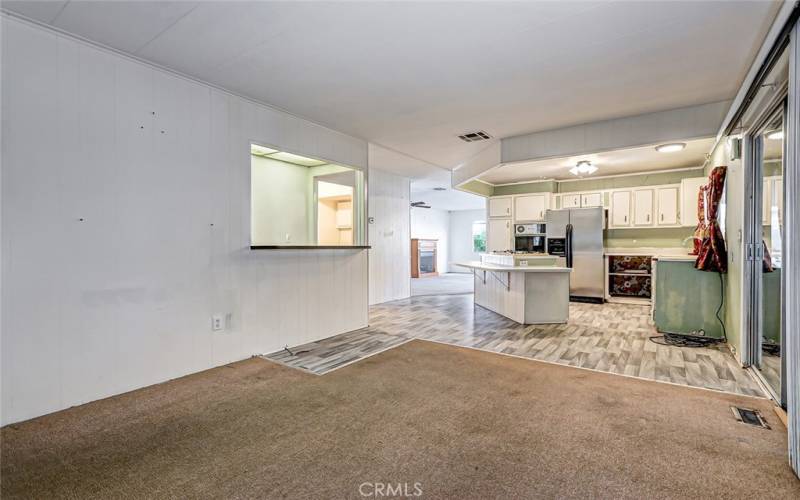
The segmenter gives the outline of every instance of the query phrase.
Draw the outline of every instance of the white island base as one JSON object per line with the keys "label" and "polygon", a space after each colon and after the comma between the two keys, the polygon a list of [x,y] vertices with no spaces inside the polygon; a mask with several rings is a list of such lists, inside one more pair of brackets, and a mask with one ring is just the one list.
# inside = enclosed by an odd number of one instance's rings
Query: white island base
{"label": "white island base", "polygon": [[456,265],[472,269],[474,277],[474,303],[522,324],[536,324],[567,323],[569,315],[569,284],[570,268],[546,266],[508,266],[476,262],[457,263]]}

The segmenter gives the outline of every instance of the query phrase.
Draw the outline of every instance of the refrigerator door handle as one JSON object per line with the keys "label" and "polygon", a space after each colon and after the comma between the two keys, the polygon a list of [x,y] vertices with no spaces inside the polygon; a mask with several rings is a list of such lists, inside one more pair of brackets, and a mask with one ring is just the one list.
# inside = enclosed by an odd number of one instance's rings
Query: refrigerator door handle
{"label": "refrigerator door handle", "polygon": [[565,253],[566,259],[566,265],[569,269],[573,267],[573,253],[572,244],[573,228],[572,224],[567,224],[566,229]]}

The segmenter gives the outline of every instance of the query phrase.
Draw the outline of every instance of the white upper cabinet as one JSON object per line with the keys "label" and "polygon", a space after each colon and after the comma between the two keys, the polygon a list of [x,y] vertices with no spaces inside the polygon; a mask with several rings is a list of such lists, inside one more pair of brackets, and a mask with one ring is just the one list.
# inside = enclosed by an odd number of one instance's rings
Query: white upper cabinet
{"label": "white upper cabinet", "polygon": [[512,197],[500,197],[494,198],[489,198],[488,208],[489,217],[511,217]]}
{"label": "white upper cabinet", "polygon": [[657,190],[657,217],[656,224],[663,226],[673,226],[678,224],[678,193],[679,189],[676,187],[664,187]]}
{"label": "white upper cabinet", "polygon": [[634,225],[639,226],[648,226],[653,225],[653,206],[654,196],[653,189],[637,189],[633,191],[634,221]]}
{"label": "white upper cabinet", "polygon": [[561,197],[562,202],[560,207],[564,209],[573,208],[577,208],[581,207],[581,194],[562,194]]}
{"label": "white upper cabinet", "polygon": [[611,194],[611,222],[610,227],[626,227],[631,225],[631,218],[630,214],[631,210],[631,191],[613,191]]}
{"label": "white upper cabinet", "polygon": [[680,224],[683,226],[696,227],[699,222],[698,215],[698,199],[700,188],[705,185],[707,181],[705,177],[694,177],[690,178],[685,178],[681,180],[680,193],[681,202],[680,209]]}
{"label": "white upper cabinet", "polygon": [[511,249],[511,240],[512,236],[511,223],[510,219],[493,219],[488,221],[488,231],[487,252],[506,251]]}
{"label": "white upper cabinet", "polygon": [[782,177],[774,180],[773,199],[773,203],[777,208],[778,221],[782,226],[783,222],[783,207],[784,203],[783,188],[783,181]]}
{"label": "white upper cabinet", "polygon": [[545,221],[545,213],[548,208],[549,197],[549,193],[539,193],[535,194],[525,195],[515,197],[515,221]]}
{"label": "white upper cabinet", "polygon": [[598,192],[594,193],[585,193],[581,195],[581,207],[602,207],[602,193]]}

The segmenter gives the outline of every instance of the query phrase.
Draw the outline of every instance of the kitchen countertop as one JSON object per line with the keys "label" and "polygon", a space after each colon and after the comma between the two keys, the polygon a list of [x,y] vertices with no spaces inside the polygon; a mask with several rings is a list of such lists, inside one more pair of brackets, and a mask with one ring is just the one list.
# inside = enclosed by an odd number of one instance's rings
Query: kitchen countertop
{"label": "kitchen countertop", "polygon": [[609,247],[604,250],[604,255],[608,256],[621,255],[642,255],[651,256],[658,259],[687,260],[695,260],[696,256],[689,255],[689,249],[676,247],[664,248],[635,247],[629,248],[613,248]]}
{"label": "kitchen countertop", "polygon": [[538,258],[547,259],[552,259],[558,257],[545,253],[488,253],[484,255],[495,257],[510,257],[532,259]]}
{"label": "kitchen countertop", "polygon": [[509,266],[494,264],[487,264],[477,261],[471,261],[467,262],[463,262],[453,263],[457,266],[480,270],[502,272],[522,272],[529,273],[533,272],[546,273],[568,273],[572,271],[572,268],[551,266]]}
{"label": "kitchen countertop", "polygon": [[654,257],[654,260],[667,261],[676,261],[695,262],[697,258],[697,255],[662,255]]}

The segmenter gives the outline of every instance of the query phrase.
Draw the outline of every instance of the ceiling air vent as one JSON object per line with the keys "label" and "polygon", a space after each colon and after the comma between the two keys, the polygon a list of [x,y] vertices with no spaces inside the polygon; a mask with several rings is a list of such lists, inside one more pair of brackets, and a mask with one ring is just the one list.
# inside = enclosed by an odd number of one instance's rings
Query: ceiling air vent
{"label": "ceiling air vent", "polygon": [[491,138],[489,134],[484,131],[475,131],[477,132],[472,132],[457,136],[461,139],[466,142],[474,142],[478,141],[487,140]]}

